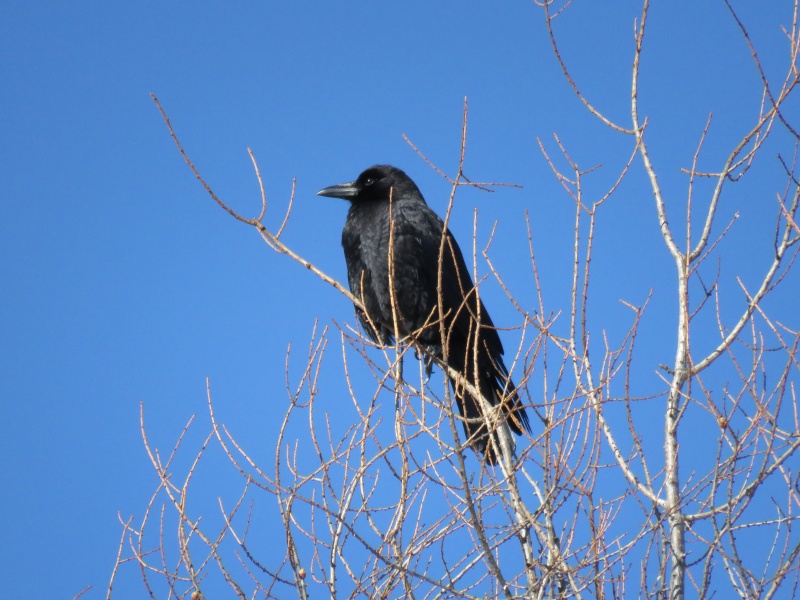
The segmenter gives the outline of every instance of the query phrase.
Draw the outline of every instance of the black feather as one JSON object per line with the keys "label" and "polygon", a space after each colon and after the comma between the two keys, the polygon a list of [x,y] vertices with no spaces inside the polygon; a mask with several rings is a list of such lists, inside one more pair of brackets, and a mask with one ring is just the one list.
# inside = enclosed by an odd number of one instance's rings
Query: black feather
{"label": "black feather", "polygon": [[[444,227],[443,221],[426,203],[416,184],[402,170],[386,165],[377,165],[365,170],[356,181],[322,189],[320,195],[348,199],[351,203],[342,235],[350,289],[354,295],[362,299],[366,312],[356,310],[366,334],[374,341],[386,345],[393,341],[396,323],[400,336],[413,335],[420,345],[441,359],[446,355],[447,364],[475,386],[493,407],[502,403],[504,415],[511,430],[518,434],[530,430],[528,417],[502,358],[503,348],[498,333],[475,288],[461,251],[454,237],[447,230],[441,260],[441,289],[445,339],[441,335],[438,302],[440,251]],[[497,461],[488,439],[486,423],[479,405],[471,394],[451,380],[469,444],[493,463]],[[390,256],[390,236],[393,243],[393,251]]]}

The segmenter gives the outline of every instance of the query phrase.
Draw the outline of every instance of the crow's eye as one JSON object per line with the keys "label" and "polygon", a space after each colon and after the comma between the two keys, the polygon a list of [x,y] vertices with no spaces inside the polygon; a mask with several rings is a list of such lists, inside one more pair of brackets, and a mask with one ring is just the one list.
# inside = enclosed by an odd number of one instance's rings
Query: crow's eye
{"label": "crow's eye", "polygon": [[371,186],[372,185],[375,183],[375,179],[371,178],[367,178],[364,182],[365,187]]}

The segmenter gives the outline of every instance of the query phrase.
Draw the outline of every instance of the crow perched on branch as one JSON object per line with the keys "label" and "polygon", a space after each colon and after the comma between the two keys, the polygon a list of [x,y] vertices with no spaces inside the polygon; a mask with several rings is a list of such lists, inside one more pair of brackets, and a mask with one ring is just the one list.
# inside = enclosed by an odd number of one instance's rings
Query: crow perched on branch
{"label": "crow perched on branch", "polygon": [[[491,463],[497,462],[496,451],[489,442],[487,422],[499,424],[492,429],[505,431],[504,422],[518,435],[530,430],[528,417],[502,359],[503,349],[498,333],[476,290],[459,246],[449,230],[443,234],[444,222],[426,203],[416,184],[402,170],[386,165],[376,165],[362,172],[356,181],[324,188],[318,195],[345,199],[351,202],[342,236],[350,289],[363,303],[366,311],[356,310],[364,330],[372,340],[384,345],[391,344],[396,332],[401,337],[409,336],[422,348],[462,375],[463,381],[450,380],[463,421],[467,442]],[[468,381],[492,407],[502,405],[502,414],[485,415],[477,399],[463,385]],[[508,436],[513,449],[513,436]]]}

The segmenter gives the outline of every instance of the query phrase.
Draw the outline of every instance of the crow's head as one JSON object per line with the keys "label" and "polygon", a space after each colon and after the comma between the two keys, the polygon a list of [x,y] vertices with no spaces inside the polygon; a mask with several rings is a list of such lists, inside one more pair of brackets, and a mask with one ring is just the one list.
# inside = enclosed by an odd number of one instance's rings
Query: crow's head
{"label": "crow's head", "polygon": [[363,171],[355,181],[328,187],[318,192],[317,195],[346,199],[354,203],[369,202],[386,202],[403,198],[423,199],[415,183],[402,170],[389,165],[375,165]]}

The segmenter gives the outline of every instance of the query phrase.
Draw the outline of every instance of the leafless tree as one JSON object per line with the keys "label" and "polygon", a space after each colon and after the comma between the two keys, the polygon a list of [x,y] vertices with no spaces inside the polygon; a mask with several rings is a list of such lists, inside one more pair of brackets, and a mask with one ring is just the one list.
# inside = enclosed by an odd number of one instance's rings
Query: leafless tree
{"label": "leafless tree", "polygon": [[[535,434],[512,447],[500,437],[502,459],[495,468],[478,461],[458,435],[459,422],[446,381],[429,378],[421,362],[403,359],[426,351],[411,336],[381,349],[347,324],[315,325],[306,353],[287,352],[287,400],[272,464],[260,464],[217,417],[208,385],[208,430],[193,449],[183,432],[166,459],[150,443],[142,412],[142,435],[159,483],[141,518],[126,518],[108,597],[124,571],[135,565],[150,597],[202,597],[203,591],[224,584],[238,597],[396,597],[663,598],[708,597],[778,598],[795,594],[800,570],[800,536],[795,522],[800,505],[798,385],[800,332],[796,321],[788,325],[768,315],[768,297],[797,294],[797,277],[790,273],[800,245],[797,117],[786,110],[800,80],[797,0],[784,30],[787,52],[783,79],[769,78],[744,23],[727,4],[762,83],[760,108],[717,168],[701,169],[701,150],[712,132],[710,116],[685,170],[686,194],[681,218],[673,219],[680,205],[660,187],[638,89],[649,7],[646,0],[634,28],[629,124],[618,123],[600,112],[570,73],[557,36],[557,17],[574,8],[568,1],[539,3],[555,57],[576,97],[614,135],[630,141],[630,152],[601,194],[587,191],[595,169],[578,164],[556,134],[552,142],[538,141],[542,154],[575,209],[570,308],[552,307],[540,283],[534,230],[526,216],[530,267],[538,294],[534,304],[511,295],[488,250],[473,244],[474,281],[497,280],[519,316],[511,370],[533,413]],[[637,167],[647,175],[642,211],[654,205],[663,244],[675,264],[674,321],[653,324],[643,333],[652,292],[635,301],[619,299],[630,312],[627,324],[595,322],[591,316],[593,266],[605,258],[594,247],[599,215],[612,210],[621,185]],[[746,180],[756,162],[773,160],[782,165],[782,179],[756,192],[775,217],[774,235],[750,242],[770,252],[757,281],[722,275],[727,237],[738,220],[720,224],[723,191]],[[259,216],[250,220],[221,200],[193,165],[156,99],[171,134],[185,160],[211,197],[234,218],[257,230],[269,248],[296,261],[357,305],[349,291],[286,245],[281,238],[290,217],[294,192],[278,228],[266,227],[267,201],[256,159],[250,153],[263,197]],[[230,505],[220,499],[218,515],[195,515],[191,509],[192,483],[212,448],[238,476],[237,499]],[[318,382],[324,359],[332,351],[344,357],[342,378],[347,394],[352,426],[339,432],[327,416],[334,406]],[[498,184],[475,183],[463,175],[468,123],[466,101],[458,172],[445,178],[453,185],[445,221],[449,219],[456,194],[464,185],[490,189]],[[664,348],[672,339],[674,359],[670,365],[638,364],[644,348]],[[281,537],[265,539],[257,516],[269,513],[280,525]],[[641,435],[658,418],[664,435],[656,446]],[[377,408],[390,397],[395,404],[392,423]],[[183,468],[175,465],[181,453],[193,457]],[[485,418],[491,423],[497,416],[484,401]],[[299,378],[288,377],[297,363],[303,366]],[[684,430],[705,433],[690,440]],[[659,373],[655,383],[640,373]],[[742,307],[732,320],[730,306]],[[699,232],[691,227],[701,213]]]}

